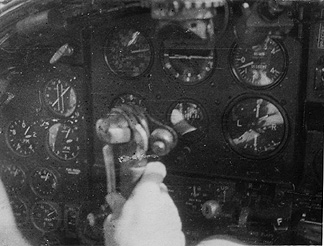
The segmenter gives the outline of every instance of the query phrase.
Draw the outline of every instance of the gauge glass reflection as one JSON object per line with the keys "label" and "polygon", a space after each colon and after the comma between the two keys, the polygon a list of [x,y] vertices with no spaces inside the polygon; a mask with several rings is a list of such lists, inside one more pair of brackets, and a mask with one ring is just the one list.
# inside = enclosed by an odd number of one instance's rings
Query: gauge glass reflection
{"label": "gauge glass reflection", "polygon": [[48,148],[51,154],[60,160],[66,161],[71,160],[77,157],[79,153],[80,149],[79,142],[78,128],[74,126],[67,124],[61,123],[57,123],[53,125],[48,129]]}
{"label": "gauge glass reflection", "polygon": [[73,86],[67,80],[61,79],[56,78],[49,81],[46,85],[44,95],[46,107],[47,106],[51,112],[60,117],[68,117],[72,115],[75,110],[77,106],[77,95],[75,90]]}
{"label": "gauge glass reflection", "polygon": [[251,86],[255,88],[261,88],[270,87],[278,83],[282,80],[286,73],[287,69],[287,53],[283,47],[279,42],[269,38],[261,45],[258,45],[247,48],[240,47],[237,43],[232,49],[230,60],[232,71],[235,76],[238,80],[246,85]]}
{"label": "gauge glass reflection", "polygon": [[45,168],[38,168],[34,170],[30,177],[30,183],[31,187],[35,194],[36,194],[42,197],[46,197],[54,195],[57,189],[58,185],[58,181],[57,177],[53,171],[49,169],[44,167]]}
{"label": "gauge glass reflection", "polygon": [[8,191],[17,192],[21,190],[24,186],[26,182],[26,174],[24,170],[19,166],[14,164],[10,164],[6,165],[2,165],[1,168],[1,179],[6,187]]}
{"label": "gauge glass reflection", "polygon": [[33,122],[28,122],[27,120],[21,119],[17,119],[11,122],[10,122],[6,132],[6,141],[10,149],[16,154],[23,157],[27,157],[30,156],[35,153],[37,145],[38,145],[38,138],[35,123]]}
{"label": "gauge glass reflection", "polygon": [[207,130],[208,121],[206,112],[201,105],[191,100],[181,100],[171,107],[168,114],[169,116],[169,120],[173,126],[177,127],[179,122],[184,122],[184,124],[181,124],[181,129],[176,129],[179,134],[183,135],[191,131],[195,131],[197,130],[203,135]]}
{"label": "gauge glass reflection", "polygon": [[141,75],[147,71],[151,64],[153,55],[152,47],[149,41],[141,31],[131,28],[125,28],[123,29],[117,29],[113,31],[107,40],[104,53],[106,62],[110,69],[117,75],[124,77],[132,78],[137,77]]}
{"label": "gauge glass reflection", "polygon": [[31,219],[34,226],[39,230],[43,232],[48,232],[53,231],[58,228],[59,224],[60,224],[61,220],[60,212],[57,205],[53,203],[49,202],[40,202],[35,204],[32,208],[31,213]]}
{"label": "gauge glass reflection", "polygon": [[226,137],[233,149],[243,156],[251,158],[267,158],[272,156],[275,154],[284,146],[288,130],[288,124],[287,119],[279,105],[268,99],[255,97],[257,98],[247,98],[235,101],[233,105],[229,107],[225,115],[224,122],[225,133]]}

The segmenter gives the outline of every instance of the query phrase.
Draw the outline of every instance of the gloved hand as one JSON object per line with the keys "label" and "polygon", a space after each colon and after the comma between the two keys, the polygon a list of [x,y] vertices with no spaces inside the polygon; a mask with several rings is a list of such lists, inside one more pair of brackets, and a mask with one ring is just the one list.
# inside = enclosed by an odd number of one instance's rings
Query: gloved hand
{"label": "gloved hand", "polygon": [[182,226],[178,211],[174,203],[168,193],[167,188],[163,183],[163,180],[166,175],[166,168],[161,162],[152,162],[147,164],[143,174],[127,201],[121,195],[114,193],[107,195],[106,199],[112,209],[113,213],[109,215],[104,224],[105,242],[106,246],[185,246],[185,238],[181,229]]}
{"label": "gloved hand", "polygon": [[11,246],[17,246],[15,245],[24,246],[31,246],[23,237],[18,228],[17,227],[14,215],[10,204],[9,199],[4,186],[3,182],[0,179],[0,245]]}

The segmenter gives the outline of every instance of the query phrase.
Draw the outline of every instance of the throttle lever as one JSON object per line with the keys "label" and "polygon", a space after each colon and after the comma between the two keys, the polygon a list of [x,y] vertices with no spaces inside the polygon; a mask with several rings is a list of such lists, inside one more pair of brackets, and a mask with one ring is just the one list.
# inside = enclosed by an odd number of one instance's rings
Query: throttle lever
{"label": "throttle lever", "polygon": [[[144,171],[144,167],[147,162],[147,158],[154,155],[155,157],[167,155],[176,145],[177,141],[177,135],[173,129],[167,126],[150,116],[141,108],[137,106],[123,104],[112,109],[106,117],[98,120],[96,124],[96,129],[98,137],[107,144],[103,149],[104,160],[105,162],[107,178],[107,188],[108,194],[116,191],[116,181],[113,151],[113,145],[118,146],[119,152],[119,160],[122,164],[120,168],[120,189],[123,196],[127,198],[138,180]],[[147,155],[148,150],[151,155]]]}

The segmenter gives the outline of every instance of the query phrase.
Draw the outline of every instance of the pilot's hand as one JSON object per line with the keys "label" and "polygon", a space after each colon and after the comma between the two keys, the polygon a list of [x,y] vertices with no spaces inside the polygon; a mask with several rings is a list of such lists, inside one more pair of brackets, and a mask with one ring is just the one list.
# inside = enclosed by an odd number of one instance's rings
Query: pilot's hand
{"label": "pilot's hand", "polygon": [[23,237],[17,227],[14,215],[10,204],[9,199],[4,186],[3,182],[0,179],[0,245],[11,246],[31,246]]}
{"label": "pilot's hand", "polygon": [[104,224],[105,244],[111,246],[181,246],[185,245],[185,238],[181,228],[182,226],[178,211],[174,203],[168,193],[167,188],[163,183],[163,180],[166,175],[166,168],[161,162],[152,162],[147,164],[142,177],[134,189],[127,201],[120,195],[115,193],[109,194],[106,198],[109,205],[111,206],[113,213],[109,215]]}

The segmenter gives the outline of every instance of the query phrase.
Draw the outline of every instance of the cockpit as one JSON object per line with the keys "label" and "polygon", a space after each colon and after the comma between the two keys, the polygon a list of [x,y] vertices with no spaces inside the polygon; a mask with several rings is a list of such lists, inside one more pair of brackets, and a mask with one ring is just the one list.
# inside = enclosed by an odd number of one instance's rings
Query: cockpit
{"label": "cockpit", "polygon": [[[120,189],[123,185],[120,174],[124,162],[143,160],[163,162],[168,172],[164,182],[179,212],[187,246],[195,245],[203,239],[215,235],[226,235],[252,245],[322,245],[323,200],[324,62],[324,4],[322,0],[129,0],[1,0],[0,8],[0,175],[7,191],[18,228],[27,241],[36,246],[73,245],[104,245],[103,220],[112,212],[104,199],[109,189]],[[114,172],[107,172],[107,161],[114,161]],[[109,158],[106,145],[112,146],[115,158]]]}

